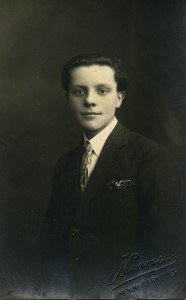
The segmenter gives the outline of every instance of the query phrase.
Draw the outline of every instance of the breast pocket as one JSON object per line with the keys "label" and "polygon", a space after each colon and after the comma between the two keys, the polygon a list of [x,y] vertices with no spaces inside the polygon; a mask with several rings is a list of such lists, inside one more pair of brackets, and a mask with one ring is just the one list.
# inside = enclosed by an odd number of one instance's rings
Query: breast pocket
{"label": "breast pocket", "polygon": [[136,187],[135,182],[131,180],[126,183],[126,181],[124,182],[117,181],[116,183],[112,181],[106,184],[103,188],[99,198],[99,206],[101,206],[102,210],[107,210],[103,213],[111,218],[117,218],[117,216],[122,218],[127,216],[131,214],[136,211],[137,205],[137,198]]}
{"label": "breast pocket", "polygon": [[119,233],[129,231],[130,233],[131,228],[136,228],[136,224],[138,219],[138,202],[136,193],[136,189],[135,185],[131,185],[124,189],[116,189],[110,190],[106,185],[97,199],[96,204],[96,208],[95,213],[97,217],[98,223],[101,224],[100,229],[102,228],[108,232],[112,232],[113,234],[118,235]]}
{"label": "breast pocket", "polygon": [[134,187],[135,183],[134,185],[134,180],[133,180],[129,178],[125,178],[127,179],[113,180],[107,183],[107,185],[106,185],[108,189],[112,192],[113,191],[122,191],[120,190],[124,191],[130,189],[132,187]]}

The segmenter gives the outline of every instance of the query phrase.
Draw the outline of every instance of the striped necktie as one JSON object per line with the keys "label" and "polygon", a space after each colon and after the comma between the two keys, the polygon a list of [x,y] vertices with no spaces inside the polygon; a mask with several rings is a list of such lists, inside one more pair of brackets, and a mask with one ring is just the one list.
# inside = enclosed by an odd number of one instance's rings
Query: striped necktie
{"label": "striped necktie", "polygon": [[80,185],[82,195],[85,190],[89,176],[89,172],[91,163],[91,157],[93,150],[91,144],[87,140],[86,143],[84,147],[84,153],[83,153],[81,165],[80,170]]}

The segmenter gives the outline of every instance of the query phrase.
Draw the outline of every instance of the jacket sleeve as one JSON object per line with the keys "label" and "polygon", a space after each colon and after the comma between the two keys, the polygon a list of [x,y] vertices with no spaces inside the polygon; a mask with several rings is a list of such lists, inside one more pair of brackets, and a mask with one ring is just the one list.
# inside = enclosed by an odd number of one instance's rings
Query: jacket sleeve
{"label": "jacket sleeve", "polygon": [[140,229],[142,238],[141,241],[141,248],[144,249],[147,255],[166,255],[171,254],[180,255],[180,245],[183,220],[182,213],[182,181],[179,169],[177,164],[166,150],[157,146],[153,148],[145,154],[139,169],[139,184],[140,206]]}
{"label": "jacket sleeve", "polygon": [[54,172],[53,179],[52,191],[47,206],[43,222],[42,223],[40,231],[38,238],[38,251],[41,255],[42,256],[57,256],[57,252],[62,250],[61,243],[60,245],[62,238],[64,241],[64,237],[60,231],[60,225],[59,227],[60,217],[61,207],[63,199],[62,199],[60,191],[60,177],[61,171],[63,168],[63,163],[61,159],[59,159],[56,164]]}

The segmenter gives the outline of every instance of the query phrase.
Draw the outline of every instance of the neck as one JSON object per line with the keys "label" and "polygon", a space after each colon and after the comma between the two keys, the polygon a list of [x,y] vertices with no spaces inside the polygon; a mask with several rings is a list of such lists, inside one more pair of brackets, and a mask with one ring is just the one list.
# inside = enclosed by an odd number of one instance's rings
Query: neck
{"label": "neck", "polygon": [[94,137],[98,134],[108,126],[114,121],[114,117],[111,122],[108,124],[104,126],[98,130],[92,131],[87,130],[83,130],[84,133],[87,138],[87,139],[91,140],[90,139]]}

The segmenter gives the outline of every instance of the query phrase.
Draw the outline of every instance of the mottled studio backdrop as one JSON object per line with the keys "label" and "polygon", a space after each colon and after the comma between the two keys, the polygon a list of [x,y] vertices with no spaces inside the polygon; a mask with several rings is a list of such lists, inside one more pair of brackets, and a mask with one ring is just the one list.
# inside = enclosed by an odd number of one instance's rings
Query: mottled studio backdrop
{"label": "mottled studio backdrop", "polygon": [[123,61],[128,71],[130,82],[130,87],[119,116],[126,126],[151,138],[168,147],[177,159],[183,169],[185,164],[183,143],[184,139],[184,127],[186,72],[186,1],[110,0],[0,0],[0,257],[0,297],[11,297],[24,294],[33,285],[25,276],[28,267],[25,263],[24,258],[29,252],[40,227],[50,193],[53,168],[58,157],[78,143],[80,132],[69,113],[67,103],[60,83],[61,69],[66,60],[79,53],[86,52],[99,52],[118,55]]}

